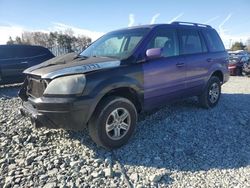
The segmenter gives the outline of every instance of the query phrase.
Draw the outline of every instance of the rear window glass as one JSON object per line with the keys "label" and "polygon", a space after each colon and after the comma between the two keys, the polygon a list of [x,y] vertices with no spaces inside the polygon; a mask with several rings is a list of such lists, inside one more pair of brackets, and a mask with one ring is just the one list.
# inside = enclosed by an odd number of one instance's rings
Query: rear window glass
{"label": "rear window glass", "polygon": [[214,52],[225,51],[225,48],[219,36],[215,30],[203,30],[202,32],[206,39],[208,44],[208,46],[211,52]]}
{"label": "rear window glass", "polygon": [[180,31],[179,29],[180,47],[180,53],[183,54],[192,54],[205,52],[207,51],[205,46],[204,45],[203,41],[201,39],[197,30],[187,29],[181,29]]}

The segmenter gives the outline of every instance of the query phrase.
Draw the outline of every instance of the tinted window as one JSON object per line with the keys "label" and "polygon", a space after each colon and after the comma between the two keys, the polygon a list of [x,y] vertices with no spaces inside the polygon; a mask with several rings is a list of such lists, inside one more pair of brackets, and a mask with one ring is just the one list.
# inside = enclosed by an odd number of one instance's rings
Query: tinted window
{"label": "tinted window", "polygon": [[216,52],[221,51],[225,51],[224,45],[223,44],[219,36],[215,30],[204,30],[203,33],[207,41],[209,49],[211,50],[209,51]]}
{"label": "tinted window", "polygon": [[183,54],[192,54],[205,52],[207,51],[203,41],[201,39],[197,30],[186,29],[183,29],[179,30],[180,48],[180,53]]}
{"label": "tinted window", "polygon": [[147,49],[154,48],[162,48],[162,53],[163,57],[166,57],[175,56],[179,54],[178,48],[178,44],[177,40],[176,31],[173,29],[159,29],[153,38],[149,43],[147,47]]}

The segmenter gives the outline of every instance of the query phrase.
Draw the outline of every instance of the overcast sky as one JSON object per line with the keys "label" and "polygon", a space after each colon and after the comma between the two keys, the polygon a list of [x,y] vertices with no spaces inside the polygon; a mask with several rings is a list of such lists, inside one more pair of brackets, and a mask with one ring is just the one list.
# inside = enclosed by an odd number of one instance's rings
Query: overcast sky
{"label": "overcast sky", "polygon": [[15,37],[16,35],[20,36],[23,31],[42,31],[46,32],[60,30],[64,30],[71,27],[76,35],[84,34],[89,36],[94,39],[109,31],[135,25],[155,23],[168,23],[175,20],[205,23],[212,25],[218,31],[222,38],[226,47],[229,47],[230,43],[242,40],[243,42],[250,37],[250,0],[239,0],[235,1],[217,0],[202,1],[196,0],[174,0],[170,1],[166,0],[156,0],[152,1],[138,0],[115,1],[107,0],[76,1],[36,0],[0,0],[0,44],[4,44],[8,40],[9,36]]}

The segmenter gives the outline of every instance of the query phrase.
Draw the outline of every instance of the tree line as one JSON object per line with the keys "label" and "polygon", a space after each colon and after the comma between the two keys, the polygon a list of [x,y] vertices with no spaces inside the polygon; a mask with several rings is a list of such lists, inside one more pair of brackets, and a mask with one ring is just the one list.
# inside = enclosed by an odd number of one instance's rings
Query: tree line
{"label": "tree line", "polygon": [[[76,37],[75,38],[74,33],[71,29],[68,29],[63,32],[52,32],[48,33],[42,32],[29,32],[27,31],[22,33],[21,37],[18,36],[13,40],[11,36],[7,42],[8,45],[17,44],[38,45],[48,48],[56,55],[62,55],[60,54],[76,51],[74,52],[79,52],[86,48],[92,41],[89,37],[83,35],[81,36]],[[250,52],[250,37],[247,41],[246,45],[245,45],[241,42],[236,42],[232,45],[230,50],[246,50]]]}
{"label": "tree line", "polygon": [[246,45],[245,45],[241,42],[235,42],[232,46],[230,50],[234,51],[237,50],[248,50],[246,51],[250,52],[250,39],[248,39],[246,43]]}
{"label": "tree line", "polygon": [[16,44],[37,45],[45,47],[49,49],[56,55],[60,55],[64,53],[75,52],[73,51],[78,52],[83,50],[84,49],[92,42],[91,38],[88,37],[83,35],[76,37],[71,29],[68,29],[63,32],[52,32],[48,33],[42,32],[30,32],[26,31],[22,33],[21,37],[18,36],[14,39],[11,38],[13,37],[9,37],[9,39],[6,44],[10,45],[15,44]]}

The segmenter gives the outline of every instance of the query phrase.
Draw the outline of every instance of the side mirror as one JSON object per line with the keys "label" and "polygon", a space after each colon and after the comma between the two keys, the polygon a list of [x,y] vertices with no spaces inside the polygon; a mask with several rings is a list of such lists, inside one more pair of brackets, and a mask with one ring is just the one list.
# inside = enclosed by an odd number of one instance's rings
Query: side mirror
{"label": "side mirror", "polygon": [[146,52],[146,55],[148,59],[153,59],[160,58],[162,54],[162,48],[150,48],[152,49],[148,49]]}

